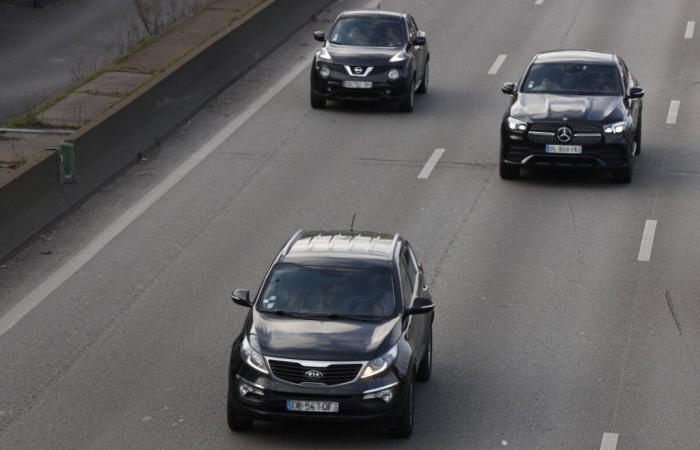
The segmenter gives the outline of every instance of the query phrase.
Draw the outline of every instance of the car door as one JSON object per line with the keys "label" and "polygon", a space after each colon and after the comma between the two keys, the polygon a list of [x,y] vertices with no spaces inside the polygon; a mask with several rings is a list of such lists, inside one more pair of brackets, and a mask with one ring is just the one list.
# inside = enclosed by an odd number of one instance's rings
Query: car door
{"label": "car door", "polygon": [[[401,252],[399,268],[404,302],[404,310],[409,309],[420,291],[419,284],[420,278],[418,275],[418,270],[413,261],[409,249],[407,242]],[[427,314],[422,314],[408,316],[406,324],[406,337],[415,353],[416,362],[420,361],[424,352],[426,335],[425,328]]]}
{"label": "car door", "polygon": [[407,21],[409,36],[409,50],[412,54],[415,62],[416,80],[421,82],[424,72],[425,62],[426,58],[425,53],[425,45],[413,45],[412,42],[413,38],[417,36],[419,31],[414,19],[411,15],[407,16]]}

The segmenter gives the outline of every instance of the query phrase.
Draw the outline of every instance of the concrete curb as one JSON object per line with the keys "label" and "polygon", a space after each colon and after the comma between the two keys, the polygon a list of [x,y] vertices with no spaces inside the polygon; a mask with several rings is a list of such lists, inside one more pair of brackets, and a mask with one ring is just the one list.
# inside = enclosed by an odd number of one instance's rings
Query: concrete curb
{"label": "concrete curb", "polygon": [[262,4],[252,16],[216,36],[165,73],[155,78],[136,93],[124,100],[93,124],[80,130],[71,140],[75,145],[77,184],[58,185],[56,154],[52,154],[0,189],[0,259],[4,258],[133,162],[138,154],[154,146],[192,116],[211,99],[243,75],[309,20],[311,16],[323,10],[332,0],[272,0]]}

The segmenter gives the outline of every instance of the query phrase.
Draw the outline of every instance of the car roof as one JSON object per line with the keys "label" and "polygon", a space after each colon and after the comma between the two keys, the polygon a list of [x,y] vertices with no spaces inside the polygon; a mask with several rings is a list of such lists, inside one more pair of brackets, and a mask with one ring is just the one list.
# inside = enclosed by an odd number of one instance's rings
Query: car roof
{"label": "car roof", "polygon": [[396,249],[401,240],[398,234],[391,234],[368,231],[308,231],[300,230],[287,243],[281,253],[282,260],[292,260],[297,262],[308,259],[316,260],[329,258],[371,262],[376,261],[392,262]]}
{"label": "car roof", "polygon": [[584,63],[592,63],[609,64],[614,65],[616,62],[616,56],[612,54],[586,50],[559,50],[555,51],[552,51],[540,53],[535,56],[534,62],[541,63],[561,63],[565,62]]}
{"label": "car roof", "polygon": [[344,17],[362,16],[383,17],[404,18],[407,14],[403,12],[399,12],[382,10],[377,9],[375,10],[355,10],[342,12],[337,18]]}

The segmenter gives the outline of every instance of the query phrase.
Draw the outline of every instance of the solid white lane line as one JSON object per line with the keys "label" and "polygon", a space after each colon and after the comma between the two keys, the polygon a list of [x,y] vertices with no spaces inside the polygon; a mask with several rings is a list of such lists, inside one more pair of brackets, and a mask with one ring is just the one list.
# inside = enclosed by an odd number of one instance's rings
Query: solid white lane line
{"label": "solid white lane line", "polygon": [[103,248],[139,217],[221,145],[264,106],[278,94],[302,72],[308,69],[312,54],[295,64],[288,73],[253,102],[239,115],[231,121],[140,200],[126,211],[110,225],[96,236],[92,240],[10,310],[0,318],[0,336],[7,332],[34,308],[82,267]]}
{"label": "solid white lane line", "polygon": [[508,55],[502,54],[498,56],[488,72],[489,75],[493,75],[497,74],[499,69],[506,59]]}
{"label": "solid white lane line", "polygon": [[639,251],[638,257],[638,261],[650,261],[651,254],[654,241],[656,226],[657,228],[657,220],[647,220],[644,229]]}
{"label": "solid white lane line", "polygon": [[668,124],[676,124],[677,120],[680,103],[680,101],[678,100],[672,100],[670,103],[669,109],[666,122]]}
{"label": "solid white lane line", "polygon": [[542,5],[544,0],[535,0],[535,5]]}
{"label": "solid white lane line", "polygon": [[616,433],[604,433],[602,439],[601,443],[600,450],[616,450],[619,435]]}
{"label": "solid white lane line", "polygon": [[442,156],[445,151],[445,148],[436,148],[422,169],[418,176],[418,179],[427,179]]}
{"label": "solid white lane line", "polygon": [[692,39],[694,35],[695,25],[695,21],[688,21],[687,24],[685,32],[685,39]]}

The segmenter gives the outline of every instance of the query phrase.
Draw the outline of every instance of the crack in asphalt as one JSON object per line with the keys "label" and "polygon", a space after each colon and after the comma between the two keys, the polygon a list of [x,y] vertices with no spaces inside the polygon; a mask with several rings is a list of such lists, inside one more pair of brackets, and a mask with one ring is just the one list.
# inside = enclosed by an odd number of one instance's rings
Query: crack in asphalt
{"label": "crack in asphalt", "polygon": [[672,297],[668,288],[665,292],[665,296],[668,308],[680,336],[685,349],[687,355],[693,368],[696,379],[700,379],[700,371],[699,371],[694,357],[692,351],[687,342],[681,326],[679,318],[674,305]]}
{"label": "crack in asphalt", "polygon": [[677,329],[680,335],[683,336],[683,331],[674,306],[672,298],[668,289],[665,292],[665,296],[667,303],[668,308],[671,315],[673,319]]}

